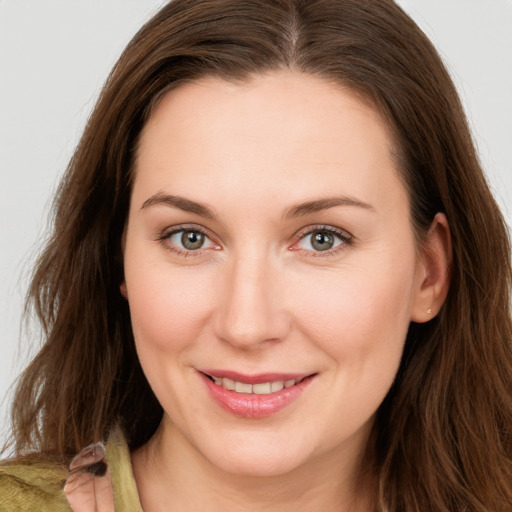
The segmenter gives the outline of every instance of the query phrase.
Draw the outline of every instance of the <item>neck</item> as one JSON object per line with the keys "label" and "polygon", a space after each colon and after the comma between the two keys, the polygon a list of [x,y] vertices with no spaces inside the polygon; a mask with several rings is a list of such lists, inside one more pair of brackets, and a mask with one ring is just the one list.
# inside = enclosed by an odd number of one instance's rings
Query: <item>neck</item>
{"label": "neck", "polygon": [[184,512],[200,510],[258,511],[279,512],[283,511],[308,512],[312,510],[338,510],[342,512],[368,512],[375,509],[370,498],[373,494],[373,479],[361,471],[362,462],[360,457],[356,460],[348,460],[343,455],[330,452],[294,469],[286,474],[267,476],[243,476],[223,471],[206,459],[192,446],[173,425],[163,422],[157,432],[149,442],[132,454],[133,467],[142,506],[145,512],[158,512],[167,511]]}

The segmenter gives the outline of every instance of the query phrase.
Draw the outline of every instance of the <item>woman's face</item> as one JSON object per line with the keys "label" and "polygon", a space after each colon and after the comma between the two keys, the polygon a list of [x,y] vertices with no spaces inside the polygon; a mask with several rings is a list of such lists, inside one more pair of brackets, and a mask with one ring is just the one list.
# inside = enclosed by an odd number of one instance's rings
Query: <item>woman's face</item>
{"label": "woman's face", "polygon": [[138,354],[146,376],[165,412],[161,428],[208,463],[230,472],[249,475],[277,475],[324,458],[356,461],[364,449],[376,410],[394,381],[410,320],[423,320],[425,266],[417,252],[410,220],[408,198],[393,159],[389,131],[380,116],[351,93],[320,79],[291,72],[274,72],[242,86],[209,77],[170,92],[157,107],[142,132],[124,244],[125,281],[121,289],[128,299]]}

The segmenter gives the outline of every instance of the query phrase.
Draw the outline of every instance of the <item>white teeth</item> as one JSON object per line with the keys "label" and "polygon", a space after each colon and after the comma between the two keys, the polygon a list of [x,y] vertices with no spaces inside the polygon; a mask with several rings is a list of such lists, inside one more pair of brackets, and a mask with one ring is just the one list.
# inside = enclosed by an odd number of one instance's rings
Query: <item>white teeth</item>
{"label": "white teeth", "polygon": [[284,382],[282,381],[271,382],[271,392],[275,392],[280,391],[284,388]]}
{"label": "white teeth", "polygon": [[234,381],[230,379],[225,378],[223,379],[218,379],[222,382],[219,384],[227,390],[235,390],[235,383]]}
{"label": "white teeth", "polygon": [[253,394],[259,394],[261,395],[268,394],[280,391],[285,388],[289,388],[299,382],[303,379],[296,380],[292,379],[285,381],[278,381],[255,384],[253,385],[236,381],[226,378],[211,377],[215,383],[227,390],[234,391],[238,393]]}
{"label": "white teeth", "polygon": [[251,394],[253,386],[250,384],[243,383],[239,381],[235,382],[235,391],[238,393],[246,393]]}
{"label": "white teeth", "polygon": [[252,386],[252,390],[254,394],[267,394],[271,393],[271,384],[272,383],[269,382],[265,383],[255,384]]}

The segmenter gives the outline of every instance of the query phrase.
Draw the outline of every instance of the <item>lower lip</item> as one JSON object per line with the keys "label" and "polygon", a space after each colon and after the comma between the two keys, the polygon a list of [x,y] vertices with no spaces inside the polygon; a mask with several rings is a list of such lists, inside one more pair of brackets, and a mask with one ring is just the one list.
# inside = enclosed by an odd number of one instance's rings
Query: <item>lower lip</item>
{"label": "lower lip", "polygon": [[205,383],[211,396],[216,403],[225,410],[237,416],[245,418],[264,418],[273,415],[285,408],[299,398],[302,393],[312,380],[313,376],[307,377],[297,384],[277,392],[261,395],[256,394],[238,393],[234,391],[227,390],[221,386],[216,384],[202,373],[198,373]]}

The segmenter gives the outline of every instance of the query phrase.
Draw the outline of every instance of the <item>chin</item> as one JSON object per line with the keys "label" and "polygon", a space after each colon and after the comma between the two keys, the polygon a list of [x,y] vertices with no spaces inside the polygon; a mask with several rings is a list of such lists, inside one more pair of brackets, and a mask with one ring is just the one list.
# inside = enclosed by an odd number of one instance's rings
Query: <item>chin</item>
{"label": "chin", "polygon": [[215,465],[224,472],[243,477],[274,477],[287,474],[300,467],[300,463],[296,461],[273,457],[260,457],[240,458],[235,457],[225,458],[219,461],[215,461]]}
{"label": "chin", "polygon": [[[219,469],[227,473],[247,477],[273,477],[287,474],[302,466],[309,458],[307,454],[301,454],[293,450],[298,448],[297,443],[293,443],[289,440],[281,440],[280,442],[276,441],[270,441],[260,444],[232,446],[208,457],[211,463]],[[208,455],[205,450],[202,455]]]}

